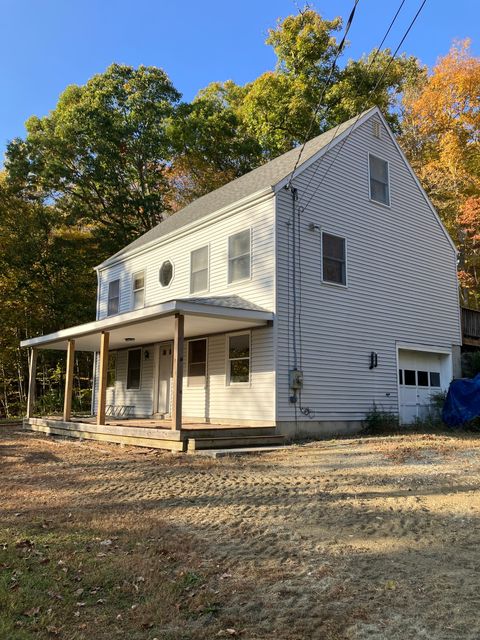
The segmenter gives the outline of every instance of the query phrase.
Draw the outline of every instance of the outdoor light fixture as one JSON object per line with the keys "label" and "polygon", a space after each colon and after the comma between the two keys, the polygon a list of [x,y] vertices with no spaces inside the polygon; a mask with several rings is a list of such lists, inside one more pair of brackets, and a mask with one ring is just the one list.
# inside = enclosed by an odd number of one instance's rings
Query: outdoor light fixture
{"label": "outdoor light fixture", "polygon": [[370,364],[369,369],[373,369],[377,367],[378,365],[378,355],[376,352],[372,351],[370,354]]}
{"label": "outdoor light fixture", "polygon": [[146,350],[144,352],[144,359],[147,360],[149,359],[149,352],[150,351]]}
{"label": "outdoor light fixture", "polygon": [[131,342],[135,341],[135,338],[131,337],[128,337],[126,338],[125,339],[126,342]]}

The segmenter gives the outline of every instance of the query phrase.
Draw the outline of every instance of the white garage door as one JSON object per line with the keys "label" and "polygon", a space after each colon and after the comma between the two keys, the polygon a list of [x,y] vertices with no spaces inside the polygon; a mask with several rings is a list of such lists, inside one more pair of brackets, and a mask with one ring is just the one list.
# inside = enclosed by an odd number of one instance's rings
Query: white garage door
{"label": "white garage door", "polygon": [[442,354],[400,349],[399,354],[399,408],[401,424],[408,424],[419,418],[425,417],[428,413],[431,403],[431,396],[441,391],[450,382],[445,379],[448,366],[448,355]]}

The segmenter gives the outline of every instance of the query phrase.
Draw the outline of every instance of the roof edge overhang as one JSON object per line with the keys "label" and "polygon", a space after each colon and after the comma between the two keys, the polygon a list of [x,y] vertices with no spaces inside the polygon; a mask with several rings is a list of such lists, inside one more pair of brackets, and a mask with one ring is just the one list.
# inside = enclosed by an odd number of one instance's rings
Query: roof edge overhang
{"label": "roof edge overhang", "polygon": [[[248,196],[215,211],[195,221],[186,224],[160,237],[153,239],[148,242],[123,253],[115,254],[93,268],[98,272],[110,267],[132,257],[148,251],[154,246],[159,246],[168,243],[185,235],[189,235],[193,229],[196,231],[210,224],[213,219],[220,220],[229,216],[240,212],[254,204],[257,204],[274,196],[273,185],[258,191]],[[171,214],[174,216],[178,214]]]}
{"label": "roof edge overhang", "polygon": [[20,347],[31,347],[48,348],[48,346],[62,341],[69,340],[122,328],[177,314],[188,316],[198,316],[228,320],[239,320],[260,325],[267,324],[273,320],[273,313],[269,311],[239,308],[193,302],[186,300],[174,300],[147,307],[142,309],[113,316],[60,330],[55,332],[21,341]]}

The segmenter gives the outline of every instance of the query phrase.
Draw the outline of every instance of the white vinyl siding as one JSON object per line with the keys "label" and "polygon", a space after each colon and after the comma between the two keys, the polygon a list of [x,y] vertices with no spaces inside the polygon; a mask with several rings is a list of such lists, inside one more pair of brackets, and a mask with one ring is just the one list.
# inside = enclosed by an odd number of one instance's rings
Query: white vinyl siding
{"label": "white vinyl siding", "polygon": [[[188,379],[188,341],[185,342],[185,359],[183,399],[183,417],[229,423],[258,422],[269,425],[274,424],[275,416],[275,387],[273,327],[251,330],[250,385],[226,385],[227,367],[227,336],[223,334],[209,336],[207,340],[207,378],[205,386],[190,386]],[[116,379],[114,387],[107,389],[107,404],[134,406],[133,415],[137,417],[145,417],[153,414],[155,403],[155,369],[158,365],[154,355],[156,351],[154,345],[143,346],[142,368],[140,386],[138,390],[127,389],[127,371],[128,349],[117,351]],[[97,359],[94,409],[98,403],[98,359]]]}
{"label": "white vinyl siding", "polygon": [[195,293],[208,290],[208,276],[209,250],[208,245],[190,252],[190,293]]}
{"label": "white vinyl siding", "polygon": [[112,280],[108,283],[108,295],[107,314],[108,316],[117,314],[119,312],[120,304],[120,279]]}
{"label": "white vinyl siding", "polygon": [[251,231],[248,229],[228,237],[228,282],[232,283],[250,278],[251,264]]}
{"label": "white vinyl siding", "polygon": [[145,307],[145,272],[141,271],[133,275],[133,309],[137,309]]}
{"label": "white vinyl siding", "polygon": [[[450,349],[453,344],[461,344],[459,319],[455,253],[444,232],[383,124],[380,140],[372,135],[371,120],[357,126],[341,147],[333,146],[322,160],[314,163],[293,180],[298,192],[298,206],[310,202],[302,213],[301,250],[302,265],[301,292],[297,283],[297,304],[300,305],[302,346],[299,356],[304,374],[302,405],[315,411],[314,421],[361,421],[374,402],[385,410],[398,411],[397,342],[425,344]],[[288,371],[293,361],[292,334],[292,248],[287,223],[292,217],[291,193],[281,189],[277,197],[277,302],[276,315],[277,421],[295,421],[295,407],[289,400]],[[319,286],[319,264],[321,260],[321,230],[347,239],[348,289],[332,286]],[[389,162],[390,181],[395,184],[395,198],[387,210],[370,201],[366,151]],[[369,370],[371,351],[378,353],[378,366]]]}
{"label": "white vinyl siding", "polygon": [[375,201],[390,206],[389,166],[387,161],[370,154],[369,155],[369,178],[370,198]]}
{"label": "white vinyl siding", "polygon": [[[120,313],[131,310],[131,300],[132,274],[145,270],[145,307],[177,298],[187,298],[191,295],[190,288],[190,254],[193,249],[209,245],[209,277],[208,296],[230,296],[234,294],[266,309],[274,310],[274,253],[275,249],[274,226],[274,194],[270,198],[265,197],[260,202],[223,217],[218,216],[207,223],[197,222],[188,232],[182,230],[179,236],[174,235],[169,241],[160,242],[148,249],[107,268],[101,272],[98,308],[98,318],[104,318],[107,314],[108,280],[120,279]],[[231,284],[228,283],[228,236],[251,229],[251,277]],[[164,261],[170,261],[172,265],[173,277],[168,286],[162,286],[159,279],[159,271]]]}

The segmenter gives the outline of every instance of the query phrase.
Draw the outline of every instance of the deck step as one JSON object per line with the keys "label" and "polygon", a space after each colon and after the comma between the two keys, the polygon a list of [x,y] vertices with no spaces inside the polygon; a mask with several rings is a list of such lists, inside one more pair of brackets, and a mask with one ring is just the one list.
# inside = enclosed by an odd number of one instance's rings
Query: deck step
{"label": "deck step", "polygon": [[284,436],[280,435],[256,435],[233,437],[223,436],[188,438],[188,451],[192,452],[200,450],[213,449],[219,449],[243,447],[279,446],[284,444],[285,440]]}
{"label": "deck step", "polygon": [[251,427],[245,426],[221,426],[196,428],[190,425],[187,427],[182,427],[182,435],[188,438],[188,439],[225,437],[230,438],[258,436],[270,436],[277,435],[276,427],[274,426]]}

